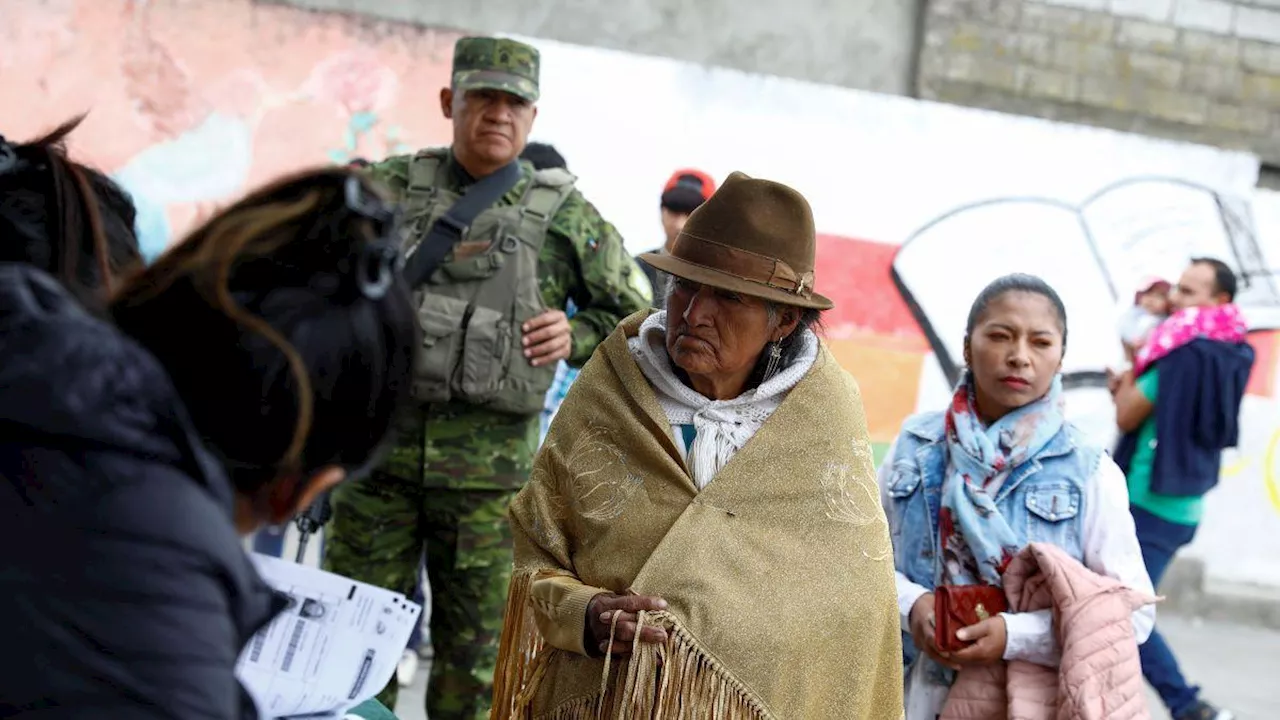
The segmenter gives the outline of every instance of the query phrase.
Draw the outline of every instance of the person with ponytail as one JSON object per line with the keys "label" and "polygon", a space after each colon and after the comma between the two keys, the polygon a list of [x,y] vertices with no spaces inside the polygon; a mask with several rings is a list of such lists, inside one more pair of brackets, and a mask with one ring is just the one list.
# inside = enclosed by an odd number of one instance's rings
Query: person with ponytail
{"label": "person with ponytail", "polygon": [[29,263],[58,279],[82,304],[99,310],[115,278],[142,263],[134,228],[136,212],[131,198],[120,186],[99,171],[69,159],[64,142],[85,118],[79,115],[39,138],[26,143],[12,143],[0,135],[0,262]]}
{"label": "person with ponytail", "polygon": [[1154,593],[1141,556],[1122,473],[1104,449],[1067,419],[1062,370],[1068,339],[1067,309],[1058,292],[1039,277],[1017,273],[993,279],[970,304],[962,347],[965,368],[944,408],[907,417],[879,469],[880,497],[890,529],[903,647],[905,720],[986,720],[1105,717],[1109,720],[1147,719],[1138,653],[1155,623]]}
{"label": "person with ponytail", "polygon": [[0,263],[0,567],[0,613],[7,627],[0,649],[0,714],[41,717],[180,718],[257,718],[260,714],[233,675],[242,645],[284,607],[243,553],[241,538],[266,523],[282,523],[340,482],[356,480],[382,459],[395,417],[408,394],[418,327],[407,286],[399,270],[395,216],[377,189],[346,168],[303,173],[258,190],[215,216],[150,266],[124,281],[105,309],[114,325],[89,315],[53,277],[28,263]]}

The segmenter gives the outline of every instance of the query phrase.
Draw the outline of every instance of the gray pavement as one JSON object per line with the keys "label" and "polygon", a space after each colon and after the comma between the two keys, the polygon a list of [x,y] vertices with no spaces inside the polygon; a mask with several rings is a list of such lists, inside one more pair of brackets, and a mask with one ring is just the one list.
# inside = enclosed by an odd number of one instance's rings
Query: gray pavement
{"label": "gray pavement", "polygon": [[[1238,720],[1275,720],[1280,717],[1280,632],[1221,622],[1205,622],[1164,614],[1157,623],[1166,639],[1178,654],[1184,672],[1190,681],[1201,686],[1204,699],[1234,711]],[[427,720],[423,710],[426,673],[425,662],[413,686],[401,690],[396,711],[401,720]],[[1169,716],[1155,694],[1149,691],[1152,720],[1168,720]]]}

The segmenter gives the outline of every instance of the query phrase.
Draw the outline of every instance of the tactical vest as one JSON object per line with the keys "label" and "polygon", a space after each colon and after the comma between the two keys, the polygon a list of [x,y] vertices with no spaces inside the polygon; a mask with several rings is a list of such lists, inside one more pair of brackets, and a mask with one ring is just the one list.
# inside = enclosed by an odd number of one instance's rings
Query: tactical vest
{"label": "tactical vest", "polygon": [[[495,205],[480,214],[417,296],[419,321],[423,332],[423,346],[416,359],[413,394],[420,403],[462,402],[504,413],[529,416],[541,411],[556,371],[555,364],[533,367],[523,355],[523,323],[546,310],[538,280],[538,261],[551,220],[573,189],[574,176],[561,168],[536,171],[519,201],[512,205]],[[405,203],[407,213],[403,241],[406,250],[421,241],[435,221],[454,205],[460,195],[443,189],[448,183],[446,158],[437,152],[423,151],[411,161]]]}

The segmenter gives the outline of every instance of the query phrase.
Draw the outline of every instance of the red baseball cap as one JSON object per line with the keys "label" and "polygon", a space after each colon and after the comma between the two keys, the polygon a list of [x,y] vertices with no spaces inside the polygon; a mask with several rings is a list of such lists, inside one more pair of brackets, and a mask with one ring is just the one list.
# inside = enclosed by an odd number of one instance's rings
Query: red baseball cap
{"label": "red baseball cap", "polygon": [[661,206],[675,212],[690,213],[712,196],[716,188],[715,182],[707,173],[694,169],[681,169],[674,172],[665,185],[661,198]]}

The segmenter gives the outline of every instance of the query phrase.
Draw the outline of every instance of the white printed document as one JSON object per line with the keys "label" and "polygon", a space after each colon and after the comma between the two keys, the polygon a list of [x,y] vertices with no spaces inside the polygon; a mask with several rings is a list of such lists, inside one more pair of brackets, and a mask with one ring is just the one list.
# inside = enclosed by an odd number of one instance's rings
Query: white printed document
{"label": "white printed document", "polygon": [[255,553],[250,557],[268,585],[288,595],[291,604],[248,642],[237,663],[236,674],[256,702],[262,717],[340,716],[347,710],[375,696],[392,677],[422,608],[403,595],[304,565]]}

